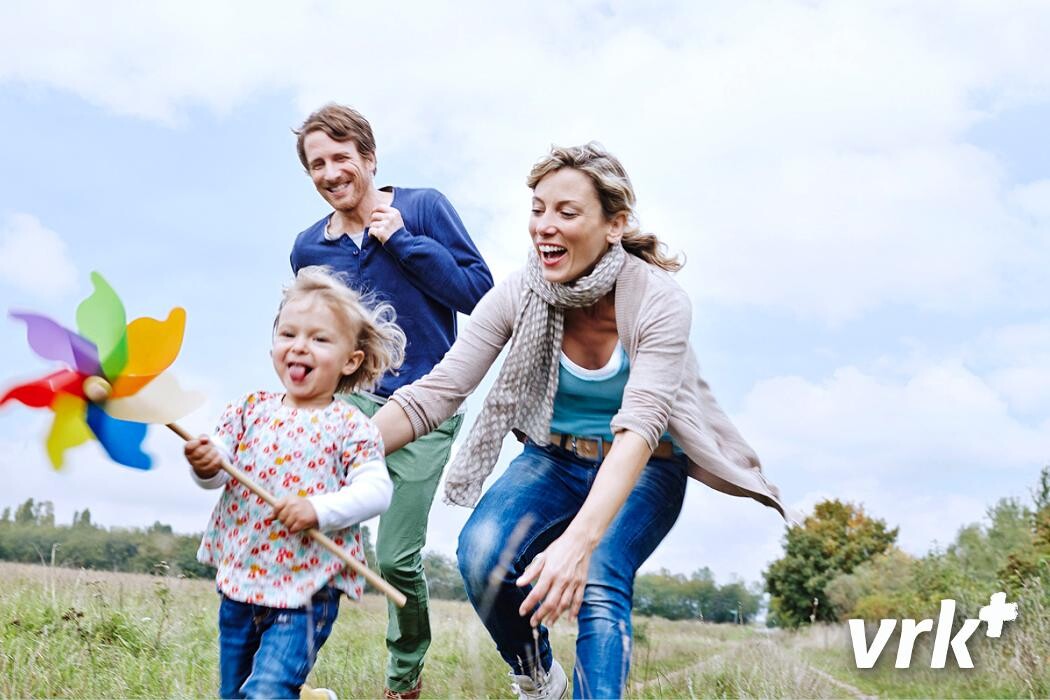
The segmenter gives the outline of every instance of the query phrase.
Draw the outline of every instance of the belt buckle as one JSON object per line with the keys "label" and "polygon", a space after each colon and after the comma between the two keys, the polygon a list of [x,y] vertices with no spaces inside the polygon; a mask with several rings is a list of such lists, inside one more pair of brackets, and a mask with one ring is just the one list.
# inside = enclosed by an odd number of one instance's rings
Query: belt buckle
{"label": "belt buckle", "polygon": [[588,454],[581,454],[580,449],[585,448],[585,444],[577,444],[577,437],[572,435],[572,441],[573,451],[576,456],[583,459],[600,462],[604,461],[604,444],[603,440],[600,436],[595,438],[582,437],[580,440],[594,444],[593,455],[588,449],[583,450]]}

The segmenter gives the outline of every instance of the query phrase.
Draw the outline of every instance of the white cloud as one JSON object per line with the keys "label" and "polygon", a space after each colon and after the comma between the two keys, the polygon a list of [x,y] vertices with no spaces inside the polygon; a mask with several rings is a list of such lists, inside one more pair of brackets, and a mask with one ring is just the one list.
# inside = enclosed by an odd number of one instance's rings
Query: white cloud
{"label": "white cloud", "polygon": [[33,215],[17,213],[8,216],[0,232],[0,282],[21,291],[47,298],[57,298],[75,289],[76,285],[77,269],[69,257],[65,243],[57,233],[47,228]]}
{"label": "white cloud", "polygon": [[965,349],[967,361],[987,369],[988,382],[1004,399],[1013,411],[1023,415],[1038,417],[1050,415],[1050,321],[1038,321],[998,327],[985,332]]}
{"label": "white cloud", "polygon": [[1047,304],[1037,285],[1050,253],[1030,214],[1037,194],[1008,189],[996,159],[966,144],[966,129],[1011,107],[1050,96],[1050,50],[1042,39],[1050,30],[1050,8],[1036,4],[965,4],[947,9],[902,2],[871,5],[790,2],[707,5],[683,2],[640,11],[627,2],[586,2],[523,6],[409,4],[117,3],[106,13],[74,3],[8,3],[0,13],[0,80],[47,84],[76,93],[115,112],[175,122],[198,104],[222,113],[260,93],[288,91],[304,113],[329,99],[352,102],[373,118],[381,153],[415,157],[421,175],[440,186],[488,225],[477,237],[498,270],[519,264],[525,240],[525,173],[548,144],[600,138],[626,161],[641,194],[643,222],[690,255],[692,273],[684,281],[697,296],[728,304],[756,304],[837,322],[892,303],[964,313],[1026,297],[1039,309]]}
{"label": "white cloud", "polygon": [[887,478],[907,473],[926,474],[965,472],[972,470],[1020,470],[1042,462],[1050,453],[1050,437],[1043,426],[1029,425],[1012,416],[1005,400],[990,384],[958,362],[948,361],[919,370],[905,380],[875,376],[855,367],[840,368],[824,381],[813,382],[797,377],[780,377],[759,382],[748,395],[738,419],[767,464],[786,464],[810,474],[841,475],[879,474]]}
{"label": "white cloud", "polygon": [[[526,171],[548,145],[598,138],[623,158],[638,189],[643,222],[691,260],[680,280],[694,298],[735,308],[751,305],[837,322],[892,305],[961,315],[1004,308],[1046,310],[1045,272],[1050,262],[1046,181],[1010,184],[998,158],[967,143],[967,130],[1010,108],[1050,98],[1050,7],[1032,3],[957,3],[950,8],[907,2],[864,4],[792,2],[671,3],[654,10],[616,1],[505,6],[469,1],[450,9],[434,3],[108,3],[106,11],[78,2],[14,2],[0,4],[0,82],[62,89],[114,113],[179,125],[202,107],[222,115],[264,94],[287,94],[302,114],[331,99],[356,104],[374,121],[379,145],[380,177],[402,182],[388,163],[412,161],[414,184],[436,184],[481,225],[475,235],[499,279],[521,262],[526,244]],[[958,353],[963,359],[892,357],[876,367],[845,366],[821,380],[786,377],[763,381],[749,395],[737,419],[794,506],[810,504],[820,495],[864,501],[874,514],[898,524],[915,549],[934,537],[944,541],[988,499],[963,482],[932,494],[908,494],[908,475],[983,467],[1016,473],[1047,455],[1045,416],[1050,408],[1050,328],[1034,324],[997,331]],[[215,498],[190,483],[174,437],[150,437],[160,456],[158,470],[142,476],[107,463],[89,447],[80,448],[66,473],[50,473],[35,437],[4,457],[13,499],[53,496],[68,511],[89,506],[101,522],[132,524],[160,519],[182,530],[200,529]],[[780,523],[768,509],[692,485],[680,522],[646,568],[712,566],[721,577],[734,570],[750,579],[779,551]],[[7,230],[36,230],[60,252],[13,264],[6,232],[0,272],[10,282],[9,269],[36,285],[42,261],[64,261],[67,286],[75,276],[59,238],[30,216],[17,227],[11,218]],[[224,402],[247,388],[228,377],[209,378],[223,366],[211,346],[185,352],[200,376],[182,382]],[[450,554],[467,511],[437,504],[431,517],[430,546]],[[215,342],[252,362],[253,375],[273,381],[264,357],[216,335]],[[215,405],[186,420],[188,428],[208,429]]]}

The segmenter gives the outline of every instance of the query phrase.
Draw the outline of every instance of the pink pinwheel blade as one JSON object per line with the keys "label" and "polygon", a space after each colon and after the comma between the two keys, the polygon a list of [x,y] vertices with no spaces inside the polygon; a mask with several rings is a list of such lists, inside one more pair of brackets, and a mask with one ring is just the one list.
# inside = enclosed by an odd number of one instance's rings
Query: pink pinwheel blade
{"label": "pink pinwheel blade", "polygon": [[11,317],[22,321],[26,324],[28,344],[41,358],[63,362],[84,374],[91,375],[100,374],[101,368],[96,347],[92,342],[43,315],[27,312],[10,312]]}
{"label": "pink pinwheel blade", "polygon": [[63,369],[31,382],[13,387],[0,398],[0,405],[10,400],[16,400],[27,406],[37,408],[45,408],[53,405],[57,394],[64,393],[83,399],[83,392],[82,387],[85,376],[77,371],[67,369]]}

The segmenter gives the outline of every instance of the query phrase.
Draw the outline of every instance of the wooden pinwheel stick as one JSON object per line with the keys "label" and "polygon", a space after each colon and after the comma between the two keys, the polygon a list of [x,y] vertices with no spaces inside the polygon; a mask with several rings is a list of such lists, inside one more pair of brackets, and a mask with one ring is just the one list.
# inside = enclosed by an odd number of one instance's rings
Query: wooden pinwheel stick
{"label": "wooden pinwheel stick", "polygon": [[[386,596],[399,607],[404,607],[406,600],[405,595],[396,589],[365,565],[351,556],[330,538],[315,528],[311,528],[304,531],[320,545],[338,557],[357,573],[362,576],[374,587]],[[228,474],[272,507],[276,505],[277,499],[265,489],[256,483],[242,471],[231,465],[224,458],[220,465]],[[166,426],[186,442],[195,438],[176,423],[171,423]]]}

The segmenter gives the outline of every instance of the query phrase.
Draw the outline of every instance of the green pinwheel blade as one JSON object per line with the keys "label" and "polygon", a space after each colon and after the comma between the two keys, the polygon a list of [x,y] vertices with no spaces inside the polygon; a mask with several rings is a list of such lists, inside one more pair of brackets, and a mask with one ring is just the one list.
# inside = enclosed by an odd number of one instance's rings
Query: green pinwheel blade
{"label": "green pinwheel blade", "polygon": [[94,288],[94,292],[78,306],[76,314],[77,326],[80,334],[96,344],[103,372],[110,381],[114,381],[127,364],[128,355],[125,308],[117,294],[99,273],[91,272],[91,278]]}

